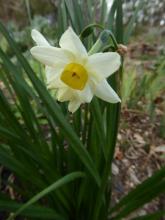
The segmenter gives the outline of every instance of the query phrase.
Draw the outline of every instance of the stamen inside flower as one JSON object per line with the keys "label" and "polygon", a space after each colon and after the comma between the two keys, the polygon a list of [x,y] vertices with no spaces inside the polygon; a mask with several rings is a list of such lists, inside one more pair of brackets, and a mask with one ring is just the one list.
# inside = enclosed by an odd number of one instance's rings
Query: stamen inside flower
{"label": "stamen inside flower", "polygon": [[80,64],[75,63],[71,63],[67,65],[66,65],[64,70],[61,75],[61,80],[70,87],[77,90],[83,90],[85,86],[88,79],[88,75],[86,69]]}

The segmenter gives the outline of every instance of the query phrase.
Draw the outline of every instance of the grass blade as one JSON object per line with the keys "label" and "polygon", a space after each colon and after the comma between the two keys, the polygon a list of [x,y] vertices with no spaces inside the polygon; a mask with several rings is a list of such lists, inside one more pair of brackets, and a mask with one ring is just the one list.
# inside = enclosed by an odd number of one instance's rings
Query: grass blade
{"label": "grass blade", "polygon": [[113,33],[114,31],[114,25],[115,15],[117,8],[117,4],[118,6],[117,0],[114,0],[108,15],[107,22],[107,28],[111,30]]}
{"label": "grass blade", "polygon": [[99,142],[100,146],[99,147],[101,146],[105,160],[107,160],[106,141],[105,132],[105,131],[102,119],[102,114],[101,109],[99,103],[97,99],[94,99],[91,104],[91,110],[94,117],[93,118],[95,119],[93,119],[96,125],[96,128],[97,134],[99,138]]}
{"label": "grass blade", "polygon": [[127,44],[131,35],[133,31],[135,22],[139,11],[140,10],[143,8],[145,2],[144,0],[140,0],[140,1],[134,12],[134,13],[129,22],[127,25],[127,26],[124,32],[124,40],[123,40],[125,44]]}
{"label": "grass blade", "polygon": [[122,4],[122,0],[117,0],[117,9],[116,13],[117,11],[116,18],[116,26],[115,30],[116,38],[118,43],[123,43],[123,13]]}
{"label": "grass blade", "polygon": [[107,13],[107,4],[106,0],[102,0],[101,5],[101,15],[100,20],[101,24],[104,24],[106,19]]}

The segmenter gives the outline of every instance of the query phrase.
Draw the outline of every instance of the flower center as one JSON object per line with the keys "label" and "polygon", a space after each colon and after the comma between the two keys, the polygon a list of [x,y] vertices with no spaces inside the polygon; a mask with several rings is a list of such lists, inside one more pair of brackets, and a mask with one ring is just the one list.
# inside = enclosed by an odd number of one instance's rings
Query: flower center
{"label": "flower center", "polygon": [[87,72],[83,66],[79,64],[75,63],[71,63],[67,65],[66,65],[61,75],[61,80],[70,87],[77,90],[83,90],[85,86],[88,79],[88,76]]}

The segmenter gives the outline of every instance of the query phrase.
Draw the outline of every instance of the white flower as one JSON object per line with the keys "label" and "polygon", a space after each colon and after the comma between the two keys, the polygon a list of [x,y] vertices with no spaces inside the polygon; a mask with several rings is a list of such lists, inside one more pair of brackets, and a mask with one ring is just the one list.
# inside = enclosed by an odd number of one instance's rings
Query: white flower
{"label": "white flower", "polygon": [[120,102],[120,98],[118,96],[108,83],[106,79],[108,77],[113,73],[119,69],[120,63],[120,56],[118,53],[114,52],[97,53],[92,55],[88,55],[87,51],[82,43],[79,38],[70,27],[64,32],[59,42],[60,48],[55,47],[51,46],[43,36],[36,30],[32,30],[32,36],[33,40],[38,44],[31,49],[31,54],[38,60],[46,66],[46,76],[49,87],[57,89],[57,97],[58,101],[69,101],[68,109],[73,113],[79,108],[82,103],[90,103],[94,95],[95,95],[105,101],[113,103]]}

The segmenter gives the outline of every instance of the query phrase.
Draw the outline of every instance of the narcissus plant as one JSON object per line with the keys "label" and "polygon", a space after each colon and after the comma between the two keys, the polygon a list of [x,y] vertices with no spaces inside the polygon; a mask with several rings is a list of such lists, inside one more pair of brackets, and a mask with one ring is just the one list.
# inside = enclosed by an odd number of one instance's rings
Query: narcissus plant
{"label": "narcissus plant", "polygon": [[82,103],[90,103],[94,95],[105,101],[112,103],[120,102],[120,98],[107,82],[107,78],[113,73],[119,69],[121,63],[120,56],[117,52],[111,52],[97,53],[90,55],[75,32],[74,32],[70,26],[64,33],[61,37],[59,44],[59,48],[51,46],[41,33],[36,30],[32,30],[32,37],[37,45],[31,49],[31,53],[35,58],[46,66],[46,75],[47,81],[49,88],[55,88],[57,91],[57,100],[61,102],[69,101],[68,110],[73,113],[79,108]]}

